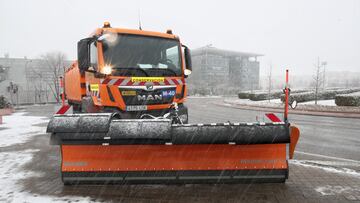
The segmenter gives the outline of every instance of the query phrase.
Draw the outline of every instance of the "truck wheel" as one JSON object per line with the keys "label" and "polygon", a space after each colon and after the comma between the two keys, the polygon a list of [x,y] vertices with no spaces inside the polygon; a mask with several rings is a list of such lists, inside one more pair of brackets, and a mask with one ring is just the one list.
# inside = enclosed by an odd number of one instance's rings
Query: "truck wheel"
{"label": "truck wheel", "polygon": [[188,124],[188,109],[185,105],[181,104],[178,107],[178,114],[183,123],[184,124]]}
{"label": "truck wheel", "polygon": [[81,112],[84,113],[99,113],[100,111],[99,107],[95,106],[91,97],[85,97],[82,99],[81,106]]}
{"label": "truck wheel", "polygon": [[81,113],[81,104],[74,103],[70,105],[74,106],[73,107],[73,112],[76,113]]}
{"label": "truck wheel", "polygon": [[73,113],[81,113],[81,104],[70,101],[68,101],[68,104],[72,106],[73,110]]}

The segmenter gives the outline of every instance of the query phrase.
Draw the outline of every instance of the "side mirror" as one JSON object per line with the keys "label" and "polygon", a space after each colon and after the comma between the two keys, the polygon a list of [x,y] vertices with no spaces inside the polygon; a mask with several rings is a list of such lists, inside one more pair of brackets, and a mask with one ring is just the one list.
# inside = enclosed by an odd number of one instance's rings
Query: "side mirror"
{"label": "side mirror", "polygon": [[77,48],[78,54],[77,52],[78,61],[78,65],[81,72],[87,71],[90,66],[90,44],[93,40],[93,38],[87,38],[83,39],[78,42]]}
{"label": "side mirror", "polygon": [[296,100],[295,100],[291,102],[290,106],[293,110],[294,109],[296,108],[298,103],[297,102]]}
{"label": "side mirror", "polygon": [[184,49],[184,55],[186,68],[184,72],[185,76],[187,76],[191,74],[192,70],[192,65],[191,54],[190,50],[187,46],[183,45]]}

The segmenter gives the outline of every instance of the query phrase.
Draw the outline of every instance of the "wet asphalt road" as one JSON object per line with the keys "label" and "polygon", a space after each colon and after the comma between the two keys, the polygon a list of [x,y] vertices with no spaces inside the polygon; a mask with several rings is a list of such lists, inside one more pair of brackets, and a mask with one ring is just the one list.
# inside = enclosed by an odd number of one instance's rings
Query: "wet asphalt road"
{"label": "wet asphalt road", "polygon": [[[289,122],[299,127],[301,132],[300,142],[297,147],[297,151],[344,158],[360,161],[360,119],[315,116],[293,115],[290,113],[289,118]],[[231,107],[225,107],[213,104],[219,103],[224,99],[218,98],[208,99],[192,98],[188,100],[187,104],[189,108],[190,122],[194,123],[209,122],[225,122],[229,121],[234,122],[246,122],[263,121],[268,122],[270,121],[263,115],[270,112],[263,112],[259,111],[235,109]],[[276,114],[279,118],[283,119],[283,114]]]}
{"label": "wet asphalt road", "polygon": [[[21,170],[31,171],[42,174],[26,178],[20,182],[23,190],[38,196],[51,196],[66,201],[68,196],[81,197],[88,197],[94,201],[117,202],[233,202],[243,201],[248,202],[356,202],[360,200],[360,119],[352,119],[325,117],[290,115],[290,122],[297,124],[302,132],[295,156],[296,161],[290,163],[290,176],[285,184],[241,184],[219,185],[146,185],[93,185],[63,186],[59,174],[60,161],[59,154],[59,146],[48,146],[48,138],[46,134],[36,136],[26,143],[0,149],[0,151],[20,151],[30,149],[37,149],[31,162],[27,163]],[[202,98],[189,98],[187,104],[191,123],[202,123],[234,121],[250,122],[257,120],[262,121],[266,119],[262,116],[265,112],[249,111],[220,106],[213,104],[221,102],[221,98],[206,99]],[[26,111],[31,115],[52,116],[53,105],[26,107]],[[353,175],[346,174],[347,168],[354,171]]]}

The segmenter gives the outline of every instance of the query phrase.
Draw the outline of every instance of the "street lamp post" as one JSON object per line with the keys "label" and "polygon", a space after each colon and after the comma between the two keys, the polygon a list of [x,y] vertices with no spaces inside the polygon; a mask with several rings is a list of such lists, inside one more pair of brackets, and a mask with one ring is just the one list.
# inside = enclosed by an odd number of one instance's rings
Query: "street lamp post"
{"label": "street lamp post", "polygon": [[327,62],[325,61],[322,62],[323,70],[323,90],[325,90],[326,86],[326,68]]}
{"label": "street lamp post", "polygon": [[[30,103],[29,94],[29,87],[28,74],[26,74],[26,87],[27,85],[26,89],[27,87],[26,93],[27,91],[26,96],[27,98],[26,99],[27,103]],[[25,73],[29,73],[28,69],[27,71],[28,65],[28,64],[32,62],[32,60],[30,60],[26,59],[24,67],[25,67]]]}

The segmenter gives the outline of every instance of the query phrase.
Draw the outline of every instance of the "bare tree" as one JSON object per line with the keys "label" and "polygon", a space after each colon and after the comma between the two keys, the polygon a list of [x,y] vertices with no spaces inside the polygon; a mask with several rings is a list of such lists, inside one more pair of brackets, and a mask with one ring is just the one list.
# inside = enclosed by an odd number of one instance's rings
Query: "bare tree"
{"label": "bare tree", "polygon": [[272,83],[272,66],[271,64],[269,68],[268,83],[268,100],[270,103],[271,97]]}
{"label": "bare tree", "polygon": [[10,95],[10,99],[12,104],[15,104],[15,99],[16,101],[16,106],[18,106],[19,94],[18,96],[19,90],[18,92],[19,88],[19,85],[12,82],[10,82],[8,88],[7,86],[7,91],[8,91]]}
{"label": "bare tree", "polygon": [[67,65],[66,58],[65,54],[57,51],[58,52],[49,52],[41,56],[40,60],[36,59],[32,60],[32,63],[27,66],[26,70],[29,71],[27,74],[28,79],[30,82],[31,87],[34,91],[35,103],[40,102],[48,102],[48,94],[53,95],[53,98],[58,102],[61,100],[60,95],[60,90],[59,77],[64,75],[65,66]]}
{"label": "bare tree", "polygon": [[354,77],[353,79],[352,77],[351,83],[351,87],[360,87],[360,77]]}
{"label": "bare tree", "polygon": [[59,52],[51,52],[44,54],[41,58],[44,62],[48,72],[51,73],[46,77],[51,77],[45,80],[53,95],[57,102],[59,102],[61,98],[60,97],[60,89],[59,78],[64,75],[65,68],[66,64],[66,56],[64,53],[57,51]]}
{"label": "bare tree", "polygon": [[317,105],[319,91],[324,81],[322,80],[325,78],[321,76],[324,76],[322,67],[323,67],[321,63],[320,64],[320,59],[318,56],[317,64],[315,65],[316,69],[315,75],[313,77],[314,82],[315,96],[315,105]]}
{"label": "bare tree", "polygon": [[322,83],[323,87],[323,90],[327,89],[326,88],[326,67],[327,63],[328,62],[324,61],[320,64],[323,66],[323,83],[322,81],[323,85]]}
{"label": "bare tree", "polygon": [[45,84],[46,72],[40,68],[36,66],[34,67],[29,67],[29,70],[31,70],[31,74],[28,76],[28,80],[30,80],[32,88],[34,91],[34,102],[37,103],[41,103],[42,101],[41,96],[44,91],[44,89],[46,86]]}

